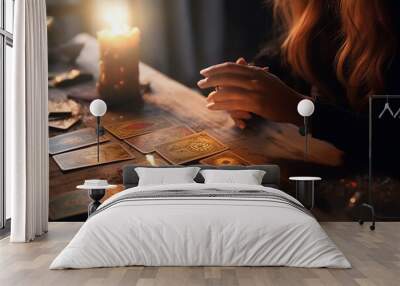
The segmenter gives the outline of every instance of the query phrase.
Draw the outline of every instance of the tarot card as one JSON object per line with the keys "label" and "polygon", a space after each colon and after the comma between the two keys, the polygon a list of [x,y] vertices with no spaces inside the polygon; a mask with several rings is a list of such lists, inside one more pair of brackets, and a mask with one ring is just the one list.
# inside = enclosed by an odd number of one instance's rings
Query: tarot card
{"label": "tarot card", "polygon": [[245,166],[246,165],[250,165],[250,163],[236,154],[231,151],[227,151],[220,153],[210,157],[204,159],[200,161],[201,164],[208,165],[218,166],[235,165],[241,165]]}
{"label": "tarot card", "polygon": [[53,114],[58,114],[60,113],[65,114],[72,114],[72,108],[71,103],[74,101],[70,100],[72,101],[60,100],[62,101],[49,100],[48,103],[48,112],[50,117],[52,113]]}
{"label": "tarot card", "polygon": [[125,142],[139,151],[145,154],[150,153],[155,151],[155,146],[177,140],[186,136],[190,135],[195,132],[188,127],[183,125],[178,125],[180,126],[175,126],[154,131],[154,132],[138,136],[133,137],[125,140]]}
{"label": "tarot card", "polygon": [[154,117],[152,118],[134,119],[122,122],[118,122],[106,124],[104,126],[109,132],[115,136],[120,139],[126,139],[135,136],[144,134],[149,133],[155,130],[165,128],[171,126],[171,123],[162,117]]}
{"label": "tarot card", "polygon": [[80,105],[76,101],[69,99],[67,100],[49,100],[48,103],[48,109],[49,117],[59,114],[68,114],[72,116],[75,116],[79,114],[81,109]]}
{"label": "tarot card", "polygon": [[49,86],[52,87],[66,87],[81,83],[87,81],[92,80],[93,76],[91,74],[75,69],[70,70],[70,71],[56,75],[51,79],[49,81]]}
{"label": "tarot card", "polygon": [[177,140],[171,142],[156,146],[155,149],[160,155],[173,164],[181,164],[185,163],[206,157],[224,151],[228,149],[225,145],[221,143],[216,139],[211,136],[204,131],[199,133],[193,134]]}
{"label": "tarot card", "polygon": [[59,113],[55,113],[49,114],[49,119],[48,117],[49,122],[54,121],[59,121],[63,120],[68,119],[71,117],[71,113],[69,112],[57,112]]}
{"label": "tarot card", "polygon": [[49,127],[62,130],[66,130],[76,124],[81,119],[80,112],[80,105],[76,101],[72,100],[49,100],[48,104],[49,122]]}
{"label": "tarot card", "polygon": [[118,143],[114,142],[108,142],[100,145],[100,161],[97,160],[97,146],[92,146],[82,149],[60,154],[53,156],[53,158],[55,161],[63,171],[67,171],[86,167],[95,166],[115,162],[133,159],[136,158],[126,150],[123,146]]}
{"label": "tarot card", "polygon": [[80,121],[81,117],[79,116],[73,116],[75,117],[64,118],[66,119],[53,120],[49,121],[48,126],[49,124],[49,127],[62,130],[66,130],[70,128],[74,125]]}
{"label": "tarot card", "polygon": [[[60,135],[50,138],[49,139],[49,153],[52,155],[84,147],[96,144],[97,142],[97,136],[95,128],[84,128],[79,130]],[[110,140],[110,136],[106,134],[100,137],[100,142],[105,142]]]}

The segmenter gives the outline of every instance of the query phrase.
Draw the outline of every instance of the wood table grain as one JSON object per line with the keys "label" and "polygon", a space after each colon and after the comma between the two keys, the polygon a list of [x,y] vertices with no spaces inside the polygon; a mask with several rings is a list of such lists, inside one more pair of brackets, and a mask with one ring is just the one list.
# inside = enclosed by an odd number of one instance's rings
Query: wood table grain
{"label": "wood table grain", "polygon": [[[136,106],[127,106],[122,109],[110,108],[102,122],[114,122],[132,117],[148,118],[157,115],[163,115],[173,122],[185,124],[197,132],[205,130],[225,144],[234,152],[251,163],[256,164],[278,163],[282,170],[283,187],[287,186],[286,180],[289,176],[304,175],[304,170],[311,169],[314,176],[323,176],[324,171],[334,169],[341,164],[342,153],[337,149],[328,143],[313,139],[311,139],[309,161],[306,165],[303,161],[304,139],[299,133],[298,127],[286,124],[280,124],[263,120],[253,120],[249,127],[243,130],[234,127],[233,121],[225,111],[211,111],[206,108],[206,98],[196,91],[177,82],[145,64],[140,64],[140,79],[142,83],[148,83],[151,87],[143,94],[144,104]],[[59,196],[68,192],[76,191],[75,186],[80,184],[86,179],[98,178],[107,179],[111,183],[118,184],[122,183],[121,170],[124,165],[132,163],[139,164],[146,164],[146,157],[142,154],[122,141],[114,137],[111,140],[118,141],[126,147],[136,158],[133,160],[65,172],[63,173],[51,157],[50,162],[50,202],[56,200]],[[89,99],[97,96],[94,81],[61,90],[50,89],[49,98],[58,98],[72,94],[80,94]],[[80,100],[83,116],[82,121],[70,130],[77,129],[89,126],[95,126],[95,120],[89,113],[88,106],[90,101]],[[51,137],[61,132],[50,131]]]}

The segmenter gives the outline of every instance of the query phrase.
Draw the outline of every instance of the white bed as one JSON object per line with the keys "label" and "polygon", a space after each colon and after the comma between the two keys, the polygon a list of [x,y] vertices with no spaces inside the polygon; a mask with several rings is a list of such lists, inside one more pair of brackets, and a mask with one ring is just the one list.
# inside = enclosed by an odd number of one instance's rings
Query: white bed
{"label": "white bed", "polygon": [[[183,184],[134,187],[126,190],[114,196],[101,205],[98,211],[86,222],[68,245],[51,264],[50,269],[108,267],[135,265],[156,266],[277,266],[351,268],[350,263],[327,235],[312,215],[308,214],[294,198],[277,189],[261,186],[229,184]],[[172,197],[154,194],[176,193]],[[202,196],[191,196],[190,193],[198,193]],[[218,192],[227,196],[214,195]]]}

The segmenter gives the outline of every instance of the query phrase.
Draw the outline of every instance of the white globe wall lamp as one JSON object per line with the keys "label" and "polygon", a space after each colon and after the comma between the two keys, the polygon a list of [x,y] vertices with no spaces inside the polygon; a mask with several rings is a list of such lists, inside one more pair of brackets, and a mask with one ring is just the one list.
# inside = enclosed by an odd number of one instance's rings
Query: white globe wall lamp
{"label": "white globe wall lamp", "polygon": [[100,160],[99,156],[100,150],[100,135],[103,135],[104,131],[101,127],[101,117],[104,116],[107,110],[107,106],[105,102],[103,100],[97,99],[92,101],[89,108],[92,115],[96,117],[96,124],[97,144],[97,162],[101,161]]}
{"label": "white globe wall lamp", "polygon": [[308,127],[308,118],[314,113],[315,109],[314,102],[308,99],[303,99],[298,103],[297,108],[298,113],[304,118],[304,126],[305,146],[304,161],[307,161],[308,153],[308,132],[309,134]]}

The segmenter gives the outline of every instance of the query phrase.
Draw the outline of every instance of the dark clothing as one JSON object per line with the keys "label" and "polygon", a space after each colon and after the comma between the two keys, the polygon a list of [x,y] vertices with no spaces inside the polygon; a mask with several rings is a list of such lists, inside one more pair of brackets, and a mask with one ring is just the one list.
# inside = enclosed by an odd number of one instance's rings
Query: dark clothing
{"label": "dark clothing", "polygon": [[[338,80],[335,73],[334,57],[327,55],[331,62],[327,65],[323,55],[318,55],[325,64],[315,67],[315,72],[320,76],[320,80],[329,88],[330,94],[326,94],[292,73],[291,68],[283,61],[279,52],[280,48],[276,44],[272,44],[261,53],[255,60],[255,64],[262,66],[269,66],[270,70],[298,92],[307,95],[315,95],[315,111],[312,117],[312,136],[331,143],[345,152],[345,162],[364,167],[368,166],[369,134],[369,111],[368,106],[361,112],[354,110],[348,102],[345,89]],[[383,109],[386,99],[375,100],[372,111],[373,133],[372,142],[373,158],[383,158],[379,162],[380,167],[387,170],[393,170],[394,164],[400,163],[400,112],[396,119],[385,114],[386,118],[378,118]],[[383,95],[400,95],[400,56],[397,56],[387,70],[385,77],[386,86]],[[400,99],[394,99],[388,98],[389,102],[392,106],[394,114],[400,107]],[[317,51],[324,50],[319,47],[315,47]]]}

